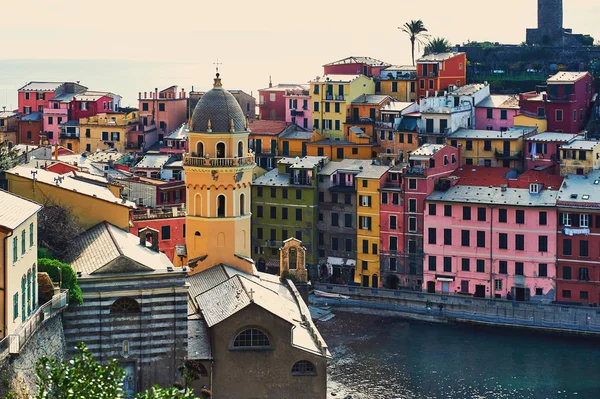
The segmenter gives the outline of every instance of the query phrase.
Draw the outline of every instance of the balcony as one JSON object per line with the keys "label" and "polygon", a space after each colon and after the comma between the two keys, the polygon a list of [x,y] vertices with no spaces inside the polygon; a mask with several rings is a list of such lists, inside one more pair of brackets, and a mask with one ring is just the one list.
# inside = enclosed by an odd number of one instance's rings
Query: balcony
{"label": "balcony", "polygon": [[405,170],[405,176],[412,176],[414,177],[425,176],[429,168],[425,167],[410,167]]}
{"label": "balcony", "polygon": [[78,139],[79,137],[79,133],[72,133],[62,132],[59,134],[59,138],[64,139]]}
{"label": "balcony", "polygon": [[304,115],[304,111],[292,110],[291,109],[290,114],[293,117],[299,116],[297,117],[303,117]]}
{"label": "balcony", "polygon": [[576,96],[573,92],[572,94],[564,95],[561,96],[548,94],[547,95],[546,100],[552,102],[575,102],[576,100]]}
{"label": "balcony", "polygon": [[495,152],[495,158],[497,159],[510,160],[517,160],[521,159],[522,155],[522,151],[508,152],[507,151],[501,152],[496,149]]}
{"label": "balcony", "polygon": [[181,217],[185,217],[186,213],[185,209],[180,206],[174,206],[171,208],[157,208],[142,210],[135,210],[132,216],[134,221],[148,220],[157,219],[164,219]]}
{"label": "balcony", "polygon": [[308,186],[312,185],[313,179],[310,177],[291,176],[293,177],[290,177],[290,184],[297,185],[304,185]]}
{"label": "balcony", "polygon": [[334,95],[330,93],[326,93],[325,96],[324,100],[329,101],[345,101],[345,96],[343,95]]}
{"label": "balcony", "polygon": [[439,74],[437,71],[435,72],[428,72],[424,74],[423,73],[419,74],[418,78],[437,78]]}
{"label": "balcony", "polygon": [[[390,180],[386,180],[383,184],[383,188],[388,189],[394,189],[401,190],[401,182],[399,179],[394,181]],[[389,154],[392,155],[394,154]]]}
{"label": "balcony", "polygon": [[353,124],[372,124],[374,123],[373,119],[365,117],[347,117],[346,119],[346,123]]}
{"label": "balcony", "polygon": [[185,156],[184,161],[184,166],[199,167],[214,168],[237,167],[252,166],[255,162],[254,156],[243,157],[237,158],[209,158],[201,157]]}

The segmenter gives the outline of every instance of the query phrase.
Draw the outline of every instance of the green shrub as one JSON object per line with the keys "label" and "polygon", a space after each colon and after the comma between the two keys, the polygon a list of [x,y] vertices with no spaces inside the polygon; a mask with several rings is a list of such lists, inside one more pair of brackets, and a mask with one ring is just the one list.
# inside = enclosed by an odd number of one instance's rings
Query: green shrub
{"label": "green shrub", "polygon": [[77,277],[75,272],[71,266],[54,259],[40,258],[38,261],[38,272],[47,272],[52,281],[57,283],[61,281],[61,271],[62,273],[62,283],[61,288],[65,288],[69,290],[69,301],[71,304],[80,305],[83,303],[82,293],[77,281]]}

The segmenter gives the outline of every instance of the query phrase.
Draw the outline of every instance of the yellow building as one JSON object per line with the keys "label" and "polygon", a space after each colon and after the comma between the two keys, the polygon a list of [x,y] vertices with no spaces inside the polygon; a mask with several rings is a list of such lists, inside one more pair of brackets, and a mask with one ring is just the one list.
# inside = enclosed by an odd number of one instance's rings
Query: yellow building
{"label": "yellow building", "polygon": [[385,166],[373,165],[368,165],[356,176],[357,204],[357,258],[354,281],[365,287],[379,287],[381,278],[379,246],[380,242],[380,203],[379,190],[386,173],[389,168]]}
{"label": "yellow building", "polygon": [[133,202],[124,200],[115,195],[115,188],[101,178],[93,177],[94,183],[79,179],[67,174],[61,175],[44,170],[20,166],[7,170],[5,175],[8,182],[8,191],[42,204],[58,204],[71,209],[83,229],[88,229],[102,222],[106,221],[127,231],[130,226],[130,212],[136,207]]}
{"label": "yellow building", "polygon": [[127,133],[136,128],[139,118],[138,111],[127,113],[103,113],[87,118],[81,118],[79,121],[79,149],[82,151],[93,152],[99,149],[115,148],[118,152],[125,153],[127,145]]}
{"label": "yellow building", "polygon": [[322,139],[325,137],[314,131],[307,130],[297,125],[291,124],[286,127],[278,136],[278,151],[276,155],[286,157],[293,157],[297,156],[302,157],[306,156],[308,152],[307,148],[308,143]]}
{"label": "yellow building", "polygon": [[344,124],[348,118],[352,116],[350,112],[352,101],[363,94],[375,94],[375,84],[372,78],[361,75],[326,75],[315,80],[310,83],[310,90],[313,107],[312,117],[314,130],[327,138],[334,139],[344,139]]}
{"label": "yellow building", "polygon": [[337,161],[345,159],[369,159],[376,158],[380,150],[377,142],[373,141],[372,137],[366,134],[361,128],[354,126],[349,129],[348,140],[340,140],[324,139],[307,143],[306,148],[307,155],[312,156],[327,156],[330,160]]}
{"label": "yellow building", "polygon": [[536,127],[523,127],[520,126],[511,128],[506,131],[476,130],[470,129],[460,129],[448,136],[447,141],[450,145],[456,147],[461,146],[461,166],[466,165],[500,167],[508,167],[517,169],[523,171],[525,158],[524,149],[524,139],[536,133]]}
{"label": "yellow building", "polygon": [[547,131],[547,118],[544,116],[540,116],[532,114],[522,112],[514,117],[514,126],[522,126],[537,127],[538,133],[542,133]]}
{"label": "yellow building", "polygon": [[192,115],[189,133],[189,148],[191,152],[184,157],[185,180],[187,191],[186,243],[187,263],[194,273],[198,273],[218,264],[223,263],[251,274],[255,268],[251,256],[250,240],[251,228],[250,200],[252,176],[256,158],[248,151],[248,141],[249,131],[246,118],[240,106],[233,95],[222,88],[221,80],[217,74],[213,89],[204,94],[197,104]]}
{"label": "yellow building", "polygon": [[580,140],[575,140],[565,145],[560,146],[560,155],[561,159],[560,170],[562,177],[568,174],[585,175],[595,169],[600,169],[600,142],[596,141]]}
{"label": "yellow building", "polygon": [[395,65],[387,68],[381,72],[379,77],[375,78],[375,94],[388,95],[401,102],[412,102],[416,101],[416,67],[409,65],[410,66]]}

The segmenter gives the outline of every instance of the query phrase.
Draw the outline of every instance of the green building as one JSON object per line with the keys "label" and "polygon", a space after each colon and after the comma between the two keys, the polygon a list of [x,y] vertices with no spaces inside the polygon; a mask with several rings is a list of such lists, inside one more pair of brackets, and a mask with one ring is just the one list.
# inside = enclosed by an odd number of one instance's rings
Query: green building
{"label": "green building", "polygon": [[308,156],[300,158],[281,158],[278,162],[276,168],[256,179],[252,184],[252,255],[257,265],[258,270],[273,273],[279,273],[279,250],[282,246],[284,240],[294,237],[302,241],[302,245],[306,248],[306,261],[310,276],[316,276],[318,255],[317,250],[318,197],[317,176],[322,167],[329,161],[327,157]]}

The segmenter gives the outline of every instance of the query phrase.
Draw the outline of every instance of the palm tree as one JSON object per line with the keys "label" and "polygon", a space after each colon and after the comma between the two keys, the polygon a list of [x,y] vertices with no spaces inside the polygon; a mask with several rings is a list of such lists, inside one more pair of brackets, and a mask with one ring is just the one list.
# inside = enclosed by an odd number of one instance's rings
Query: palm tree
{"label": "palm tree", "polygon": [[409,35],[411,43],[412,59],[412,65],[415,66],[415,42],[420,46],[425,44],[423,40],[429,37],[429,35],[423,32],[427,32],[427,31],[422,20],[412,20],[406,23],[402,26],[397,28]]}
{"label": "palm tree", "polygon": [[451,46],[450,42],[446,39],[441,37],[437,37],[430,40],[427,44],[425,48],[425,54],[431,54],[444,53],[449,51]]}

